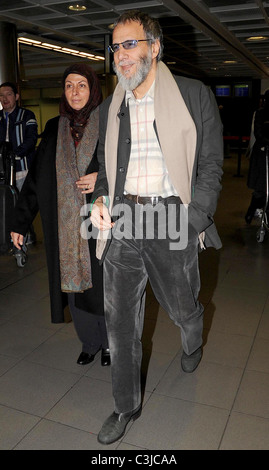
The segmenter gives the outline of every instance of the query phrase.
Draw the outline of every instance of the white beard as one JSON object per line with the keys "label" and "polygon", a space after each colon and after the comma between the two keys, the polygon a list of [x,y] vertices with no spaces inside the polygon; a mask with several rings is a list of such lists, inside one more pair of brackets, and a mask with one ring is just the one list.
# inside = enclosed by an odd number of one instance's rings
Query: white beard
{"label": "white beard", "polygon": [[[131,91],[135,90],[138,86],[142,84],[147,77],[152,65],[152,53],[150,48],[148,55],[144,57],[140,57],[140,59],[137,65],[137,71],[132,77],[128,78],[123,75],[118,69],[113,61],[113,68],[118,78],[119,83],[125,91]],[[122,65],[126,65],[136,63],[132,61],[121,61],[118,65],[119,68]]]}

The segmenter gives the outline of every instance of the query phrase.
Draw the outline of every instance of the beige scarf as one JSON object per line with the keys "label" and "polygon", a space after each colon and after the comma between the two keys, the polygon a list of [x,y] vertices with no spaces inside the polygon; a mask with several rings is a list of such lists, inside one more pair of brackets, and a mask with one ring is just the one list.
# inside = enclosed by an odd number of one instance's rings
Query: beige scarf
{"label": "beige scarf", "polygon": [[[167,67],[163,62],[158,62],[157,67],[154,96],[155,118],[160,144],[170,178],[181,199],[184,204],[189,204],[191,200],[191,182],[196,149],[197,135],[195,124],[184,101],[175,79]],[[125,92],[119,83],[114,92],[112,101],[109,109],[105,148],[105,155],[106,173],[108,182],[110,202],[110,211],[111,209],[114,197],[117,163],[117,153],[119,130],[119,120],[118,115],[125,93]],[[101,258],[102,254],[109,232],[99,232],[100,236],[97,245],[97,257]]]}
{"label": "beige scarf", "polygon": [[92,158],[98,138],[99,120],[99,110],[98,108],[91,114],[86,126],[81,140],[76,149],[70,130],[70,123],[67,117],[60,116],[57,141],[56,158],[57,190],[58,206],[58,230],[60,261],[61,283],[61,288],[63,292],[82,292],[92,287],[91,266],[88,241],[80,236],[80,229],[82,221],[80,214],[81,208],[86,202],[86,198],[76,186],[76,182],[80,176],[84,176]]}

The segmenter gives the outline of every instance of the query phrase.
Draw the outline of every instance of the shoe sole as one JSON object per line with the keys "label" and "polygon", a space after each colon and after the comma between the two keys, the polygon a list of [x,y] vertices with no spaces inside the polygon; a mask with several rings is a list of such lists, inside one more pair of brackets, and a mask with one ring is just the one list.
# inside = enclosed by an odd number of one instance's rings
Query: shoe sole
{"label": "shoe sole", "polygon": [[181,367],[184,373],[192,373],[196,370],[199,365],[201,361],[201,359],[198,363],[193,369],[189,370],[184,369],[184,367],[183,367],[181,363]]}

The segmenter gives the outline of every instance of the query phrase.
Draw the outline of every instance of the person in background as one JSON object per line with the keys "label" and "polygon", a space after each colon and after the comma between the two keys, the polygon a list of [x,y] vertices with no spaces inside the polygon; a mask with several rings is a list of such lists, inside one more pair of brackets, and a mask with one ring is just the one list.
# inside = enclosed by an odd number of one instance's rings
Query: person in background
{"label": "person in background", "polygon": [[[139,11],[130,11],[122,14],[114,26],[111,50],[114,54],[114,68],[119,81],[113,95],[102,104],[100,111],[100,133],[98,151],[99,170],[93,198],[91,217],[92,224],[99,229],[98,256],[104,263],[105,312],[111,356],[112,386],[115,405],[114,411],[104,423],[98,435],[98,441],[103,444],[109,444],[121,438],[129,421],[138,418],[141,412],[141,369],[142,349],[141,338],[143,329],[146,285],[149,280],[156,298],[181,331],[182,347],[181,367],[185,373],[191,373],[199,366],[202,356],[203,308],[199,301],[200,279],[198,263],[198,249],[212,246],[220,249],[221,244],[213,219],[221,186],[223,155],[222,125],[216,101],[211,90],[201,82],[183,77],[174,77],[161,59],[163,46],[161,28],[156,20]],[[180,233],[170,232],[175,221]]]}
{"label": "person in background", "polygon": [[98,77],[88,64],[81,63],[73,65],[66,69],[63,75],[63,92],[60,103],[60,115],[47,122],[36,156],[28,174],[17,203],[11,235],[15,246],[19,249],[27,229],[39,210],[42,222],[47,258],[51,304],[52,323],[64,322],[64,308],[68,301],[73,322],[82,346],[82,351],[77,361],[81,366],[93,361],[96,353],[101,349],[101,364],[105,366],[110,365],[110,359],[104,315],[103,294],[103,273],[95,254],[95,239],[86,240],[80,235],[81,219],[80,212],[83,205],[88,201],[94,188],[98,170],[96,151],[99,133],[99,105],[103,99]]}
{"label": "person in background", "polygon": [[266,167],[266,149],[269,145],[269,90],[267,90],[264,95],[263,105],[255,112],[254,123],[254,140],[251,152],[250,159],[247,186],[253,190],[251,201],[245,216],[245,220],[247,224],[251,223],[257,209],[263,209],[266,199],[266,173],[268,170]]}
{"label": "person in background", "polygon": [[[250,131],[250,137],[249,144],[246,150],[245,157],[249,159],[253,148],[254,142],[255,144],[254,126],[256,111],[258,110],[255,110],[252,116],[251,126]],[[259,101],[259,105],[257,109],[259,109],[263,107],[264,97],[265,96],[261,95]]]}
{"label": "person in background", "polygon": [[[19,94],[16,85],[11,82],[5,82],[0,85],[0,102],[3,108],[0,112],[0,143],[5,142],[9,142],[11,148],[15,155],[16,161],[15,171],[16,181],[16,187],[20,192],[29,169],[35,155],[35,150],[38,137],[38,127],[35,115],[32,111],[18,106]],[[26,243],[28,244],[36,242],[36,236],[33,227],[30,225]]]}

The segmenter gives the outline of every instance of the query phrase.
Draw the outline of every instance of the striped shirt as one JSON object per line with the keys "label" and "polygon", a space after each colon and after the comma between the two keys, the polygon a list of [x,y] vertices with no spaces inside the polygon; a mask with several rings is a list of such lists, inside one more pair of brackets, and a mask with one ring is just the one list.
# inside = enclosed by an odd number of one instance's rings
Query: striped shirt
{"label": "striped shirt", "polygon": [[131,151],[125,186],[125,193],[142,196],[158,196],[167,197],[171,195],[178,195],[170,180],[168,172],[155,130],[153,126],[155,118],[154,109],[154,95],[155,81],[150,89],[142,99],[137,100],[132,91],[126,91],[126,105],[129,101],[130,120],[131,126]]}

